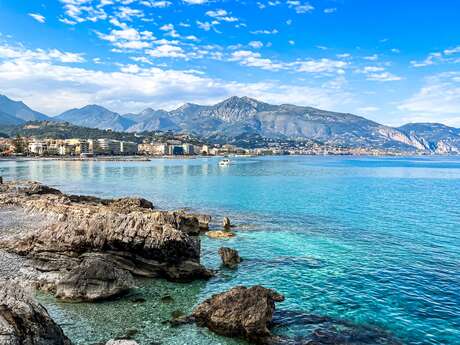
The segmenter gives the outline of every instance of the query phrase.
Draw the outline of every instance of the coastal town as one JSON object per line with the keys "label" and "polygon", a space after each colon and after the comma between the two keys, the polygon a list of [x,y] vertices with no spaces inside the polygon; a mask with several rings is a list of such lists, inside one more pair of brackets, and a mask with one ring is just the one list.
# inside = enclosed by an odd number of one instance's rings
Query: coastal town
{"label": "coastal town", "polygon": [[224,156],[228,155],[249,156],[278,155],[399,155],[404,153],[392,150],[361,148],[351,148],[321,144],[313,142],[300,142],[296,144],[289,144],[276,142],[268,143],[266,147],[252,148],[243,148],[230,144],[220,144],[196,143],[188,142],[189,136],[177,136],[176,138],[163,141],[153,141],[145,138],[141,143],[104,138],[96,139],[83,139],[79,138],[65,139],[57,139],[51,138],[41,139],[33,137],[0,138],[0,157],[53,157],[86,158],[110,156],[147,156],[152,157],[175,156],[180,157],[203,156]]}

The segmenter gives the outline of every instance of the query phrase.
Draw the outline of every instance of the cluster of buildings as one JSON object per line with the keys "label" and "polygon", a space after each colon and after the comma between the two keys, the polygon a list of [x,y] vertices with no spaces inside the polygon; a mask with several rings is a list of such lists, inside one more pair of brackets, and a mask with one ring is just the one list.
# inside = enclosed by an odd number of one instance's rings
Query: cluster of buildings
{"label": "cluster of buildings", "polygon": [[241,149],[231,145],[217,145],[213,146],[206,144],[196,144],[184,143],[178,140],[169,140],[165,142],[145,142],[139,145],[139,154],[158,156],[171,155],[169,156],[207,155],[214,156],[232,154],[247,154],[248,150]]}
{"label": "cluster of buildings", "polygon": [[0,155],[64,156],[77,156],[81,157],[102,156],[130,156],[135,155],[158,156],[186,156],[201,155],[214,156],[237,155],[394,155],[400,153],[389,150],[362,148],[349,148],[322,144],[314,142],[296,143],[280,143],[272,142],[261,148],[243,149],[231,144],[219,145],[212,145],[186,142],[177,139],[155,140],[151,141],[146,139],[140,144],[134,142],[110,139],[47,139],[25,138],[17,138],[15,139],[0,139]]}
{"label": "cluster of buildings", "polygon": [[0,142],[0,152],[15,154],[19,154],[41,156],[80,156],[103,155],[133,155],[138,154],[138,143],[108,139],[45,139],[23,138],[17,138],[15,139],[5,139]]}

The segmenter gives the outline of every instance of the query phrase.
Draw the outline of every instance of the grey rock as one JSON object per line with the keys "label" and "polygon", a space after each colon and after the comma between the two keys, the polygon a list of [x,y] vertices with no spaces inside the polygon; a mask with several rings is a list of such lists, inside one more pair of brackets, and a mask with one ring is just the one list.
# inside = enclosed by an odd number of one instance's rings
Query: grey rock
{"label": "grey rock", "polygon": [[56,291],[56,297],[64,300],[81,301],[94,301],[108,299],[121,295],[129,291],[134,285],[134,281],[132,275],[127,271],[118,268],[110,262],[104,260],[101,256],[94,255],[84,258],[80,265],[76,267],[66,274],[57,282]]}
{"label": "grey rock", "polygon": [[273,290],[265,288],[261,286],[246,287],[238,286],[226,292],[214,295],[196,307],[191,316],[198,325],[208,328],[215,333],[231,337],[243,337],[255,342],[261,342],[272,336],[269,327],[272,320],[275,309],[275,302],[280,302],[284,300],[284,297]]}
{"label": "grey rock", "polygon": [[51,318],[45,308],[35,301],[28,292],[14,282],[10,280],[8,281],[0,281],[0,344],[5,345],[71,345],[70,341],[64,334],[62,330]]}
{"label": "grey rock", "polygon": [[241,261],[241,259],[237,250],[230,248],[225,247],[221,247],[219,250],[219,254],[221,258],[223,265],[230,268],[236,268]]}
{"label": "grey rock", "polygon": [[[10,207],[23,209],[29,213],[48,219],[42,224],[37,224],[37,228],[25,235],[6,239],[0,238],[0,248],[27,258],[34,268],[49,275],[40,274],[37,278],[37,286],[45,286],[48,291],[56,281],[52,273],[57,272],[62,275],[75,269],[89,255],[97,254],[104,260],[119,269],[127,271],[134,275],[149,277],[162,277],[176,281],[185,281],[208,278],[213,274],[200,264],[200,240],[197,236],[200,232],[200,223],[197,217],[181,212],[160,211],[152,209],[153,205],[144,199],[128,198],[109,200],[80,196],[69,196],[53,190],[47,194],[42,193],[50,189],[31,182],[12,182],[0,185],[0,208]],[[48,284],[43,280],[47,277],[54,278]]]}
{"label": "grey rock", "polygon": [[231,229],[232,225],[231,227],[231,222],[229,218],[228,217],[224,217],[223,222],[223,227],[226,231],[227,230]]}

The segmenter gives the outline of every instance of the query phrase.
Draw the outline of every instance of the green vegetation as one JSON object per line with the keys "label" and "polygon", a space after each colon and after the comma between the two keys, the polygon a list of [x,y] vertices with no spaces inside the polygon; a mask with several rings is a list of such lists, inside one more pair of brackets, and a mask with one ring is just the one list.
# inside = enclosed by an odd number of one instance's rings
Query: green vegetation
{"label": "green vegetation", "polygon": [[88,139],[95,139],[104,138],[136,142],[138,143],[142,141],[142,138],[132,133],[115,132],[108,130],[103,130],[76,126],[68,123],[45,121],[40,122],[29,122],[25,124],[16,126],[10,126],[2,129],[5,133],[11,137],[17,136],[26,137],[46,138],[65,139],[77,138]]}

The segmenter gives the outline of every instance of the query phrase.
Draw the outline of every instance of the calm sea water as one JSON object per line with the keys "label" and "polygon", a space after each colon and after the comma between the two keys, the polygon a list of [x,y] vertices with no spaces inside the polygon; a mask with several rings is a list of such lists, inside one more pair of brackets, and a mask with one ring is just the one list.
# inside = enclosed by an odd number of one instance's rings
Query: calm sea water
{"label": "calm sea water", "polygon": [[[239,344],[243,342],[216,336],[194,326],[172,328],[163,322],[175,311],[190,312],[195,305],[213,293],[241,284],[262,284],[286,294],[286,301],[278,305],[279,310],[328,316],[360,325],[371,325],[389,332],[406,344],[460,344],[460,158],[438,158],[269,157],[236,159],[235,164],[228,167],[218,167],[216,159],[156,160],[149,162],[66,162],[60,161],[0,162],[0,174],[7,178],[24,178],[37,180],[58,187],[67,192],[103,196],[139,195],[152,200],[158,207],[169,209],[185,207],[213,214],[218,222],[223,215],[227,215],[237,224],[238,237],[227,241],[202,238],[203,261],[208,267],[219,268],[218,248],[223,245],[237,248],[245,260],[236,272],[223,270],[211,281],[183,285],[159,281],[138,281],[139,288],[130,297],[120,300],[95,304],[68,304],[56,302],[54,297],[43,295],[39,298],[76,344],[92,344],[131,332],[141,344]],[[276,328],[276,333],[294,335],[311,330],[306,325]],[[162,296],[173,296],[173,303],[163,303]],[[138,297],[146,299],[146,303],[135,303]]]}

